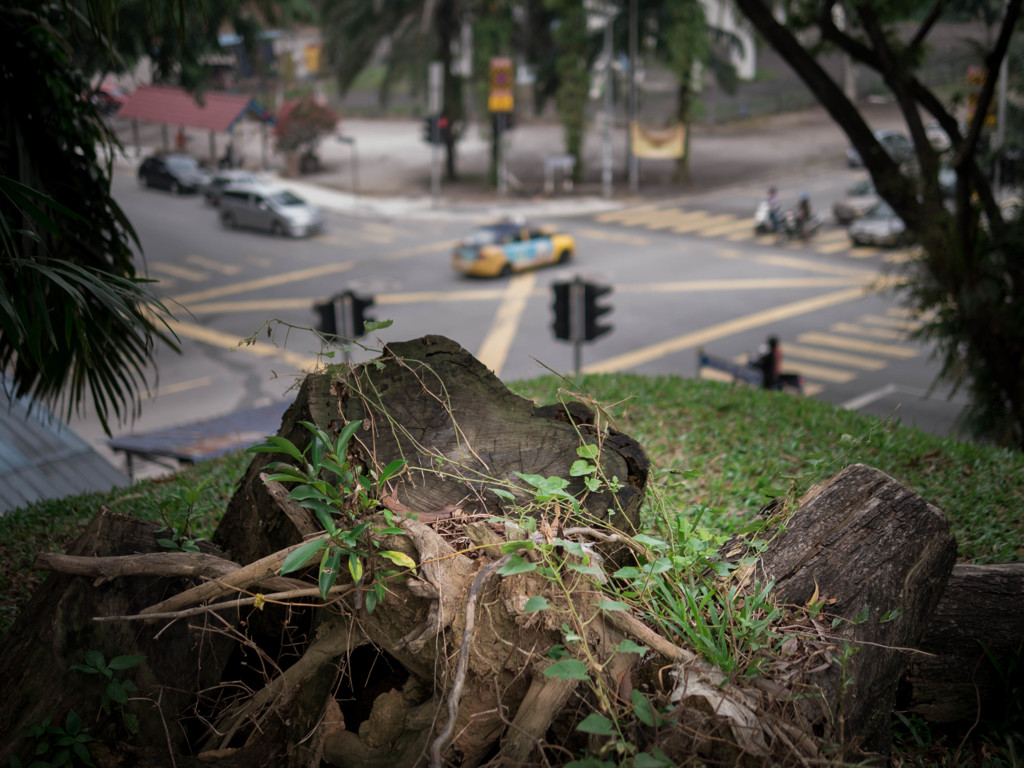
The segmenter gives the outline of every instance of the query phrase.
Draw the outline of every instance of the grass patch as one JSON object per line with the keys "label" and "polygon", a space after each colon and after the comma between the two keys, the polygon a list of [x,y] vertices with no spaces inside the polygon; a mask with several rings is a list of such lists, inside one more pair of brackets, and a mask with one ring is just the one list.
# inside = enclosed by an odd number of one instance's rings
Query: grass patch
{"label": "grass patch", "polygon": [[[908,486],[945,513],[958,540],[960,562],[991,563],[1024,559],[1024,454],[957,441],[842,409],[813,399],[682,377],[613,374],[580,377],[576,389],[604,406],[618,429],[636,439],[646,450],[652,462],[651,499],[657,499],[657,514],[701,515],[701,524],[726,535],[740,528],[771,498],[799,493],[855,462],[872,465]],[[160,523],[162,514],[172,514],[179,508],[182,491],[204,483],[194,535],[210,536],[251,459],[244,451],[164,477],[140,482],[130,488],[43,502],[0,516],[0,634],[4,634],[43,576],[30,568],[37,553],[63,551],[101,507]],[[553,402],[566,380],[548,376],[509,384],[515,392],[542,403]]]}

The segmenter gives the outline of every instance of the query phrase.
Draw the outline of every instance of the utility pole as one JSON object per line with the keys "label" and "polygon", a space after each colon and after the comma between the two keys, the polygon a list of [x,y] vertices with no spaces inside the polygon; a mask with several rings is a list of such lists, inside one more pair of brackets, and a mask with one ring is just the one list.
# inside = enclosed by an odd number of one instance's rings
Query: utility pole
{"label": "utility pole", "polygon": [[612,140],[613,75],[612,64],[612,23],[613,17],[609,9],[604,34],[605,80],[603,141],[602,192],[604,198],[610,198],[612,194],[613,159]]}
{"label": "utility pole", "polygon": [[[428,114],[438,122],[443,112],[443,88],[444,74],[442,62],[434,61],[429,64],[428,73]],[[436,139],[431,142],[432,152],[431,177],[431,185],[432,207],[437,208],[440,190],[441,169],[440,144]]]}
{"label": "utility pole", "polygon": [[637,0],[630,0],[629,33],[629,111],[627,139],[628,174],[629,186],[630,193],[637,194],[639,186],[639,174],[638,159],[634,153],[633,138],[633,132],[634,126],[638,120],[637,89],[636,83],[638,47],[638,17]]}

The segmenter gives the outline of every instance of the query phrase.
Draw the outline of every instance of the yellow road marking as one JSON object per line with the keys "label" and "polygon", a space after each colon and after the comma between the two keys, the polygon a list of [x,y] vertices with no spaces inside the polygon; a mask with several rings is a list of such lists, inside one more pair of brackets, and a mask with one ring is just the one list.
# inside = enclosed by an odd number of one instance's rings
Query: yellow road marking
{"label": "yellow road marking", "polygon": [[809,397],[813,397],[821,393],[825,389],[821,385],[813,384],[809,384],[805,382],[803,389],[804,396]]}
{"label": "yellow road marking", "polygon": [[233,335],[209,329],[193,323],[186,323],[175,320],[169,320],[168,325],[172,331],[180,337],[187,338],[225,350],[236,350],[264,358],[279,358],[301,371],[313,370],[317,364],[316,356],[297,353],[260,341],[250,345],[239,346],[241,338]]}
{"label": "yellow road marking", "polygon": [[234,275],[240,273],[242,268],[238,265],[226,264],[195,254],[190,254],[185,257],[185,261],[212,271],[218,272],[225,275]]}
{"label": "yellow road marking", "polygon": [[209,279],[209,273],[185,268],[177,265],[159,261],[154,261],[150,262],[151,270],[166,274],[192,282],[202,282]]}
{"label": "yellow road marking", "polygon": [[860,285],[860,280],[855,276],[844,277],[771,278],[763,278],[714,279],[699,281],[684,281],[627,285],[616,287],[617,292],[626,293],[710,292],[715,291],[750,290],[761,290],[773,288],[796,288],[829,287]]}
{"label": "yellow road marking", "polygon": [[736,242],[748,240],[755,238],[757,236],[753,229],[753,226],[748,222],[744,225],[748,228],[744,231],[737,231],[727,235],[726,239],[730,241]]}
{"label": "yellow road marking", "polygon": [[147,399],[153,399],[157,397],[189,391],[210,385],[213,381],[211,377],[202,377],[199,378],[156,387],[152,392],[142,395]]}
{"label": "yellow road marking", "polygon": [[640,213],[660,210],[656,204],[651,204],[642,206],[614,211],[605,212],[594,217],[595,221],[603,223],[618,222]]}
{"label": "yellow road marking", "polygon": [[682,223],[672,227],[672,231],[683,234],[725,223],[734,220],[733,214],[723,214],[715,216],[708,216],[705,214],[704,220],[698,220]]}
{"label": "yellow road marking", "polygon": [[812,344],[868,353],[909,359],[918,355],[918,350],[906,347],[887,344],[817,332],[809,332],[797,335],[797,342]]}
{"label": "yellow road marking", "polygon": [[887,363],[876,358],[868,358],[832,350],[812,347],[807,347],[786,342],[783,346],[784,359],[794,358],[800,360],[809,360],[817,362],[837,364],[864,370],[880,370],[886,367]]}
{"label": "yellow road marking", "polygon": [[604,360],[584,368],[586,373],[598,373],[615,372],[638,366],[676,352],[698,347],[711,341],[793,317],[862,298],[864,294],[861,288],[853,288],[791,303],[738,318]]}
{"label": "yellow road marking", "polygon": [[833,368],[829,368],[806,363],[799,363],[792,366],[794,372],[798,373],[804,376],[832,383],[845,383],[850,381],[855,378],[857,374],[853,372]]}
{"label": "yellow road marking", "polygon": [[797,258],[790,256],[772,254],[774,255],[757,255],[754,260],[760,263],[776,266],[781,266],[838,275],[860,276],[867,280],[877,277],[877,273],[872,271],[848,266],[827,264],[814,260]]}
{"label": "yellow road marking", "polygon": [[648,237],[634,235],[623,233],[591,229],[581,229],[572,231],[576,236],[611,242],[616,242],[633,245],[642,246],[648,245],[650,241]]}
{"label": "yellow road marking", "polygon": [[848,232],[841,230],[834,230],[832,231],[824,232],[817,236],[816,240],[819,243],[827,244],[839,241],[845,245],[849,243]]}
{"label": "yellow road marking", "polygon": [[837,333],[843,333],[853,335],[866,336],[897,341],[901,341],[906,340],[907,334],[903,331],[892,328],[883,328],[866,326],[842,322],[831,325],[830,330]]}
{"label": "yellow road marking", "polygon": [[878,255],[880,252],[879,248],[863,246],[858,246],[854,247],[851,247],[849,251],[849,255],[854,258],[869,258]]}
{"label": "yellow road marking", "polygon": [[907,332],[919,329],[923,325],[919,321],[886,316],[874,315],[865,315],[858,319],[863,323],[874,325],[897,328]]}
{"label": "yellow road marking", "polygon": [[274,275],[267,277],[220,287],[211,290],[177,296],[170,300],[186,306],[190,303],[234,294],[306,280],[347,271],[355,266],[355,262],[348,261],[325,265],[317,267]]}
{"label": "yellow road marking", "polygon": [[517,332],[520,319],[536,284],[536,275],[532,273],[525,273],[516,276],[511,279],[504,293],[504,297],[495,315],[493,323],[476,356],[478,360],[500,377],[508,352]]}
{"label": "yellow road marking", "polygon": [[729,222],[699,230],[697,234],[703,237],[714,237],[736,232],[743,229],[745,235],[750,226],[749,222],[745,220],[735,220]]}
{"label": "yellow road marking", "polygon": [[674,229],[678,225],[684,225],[688,222],[696,221],[702,219],[706,219],[708,214],[703,211],[689,211],[685,212],[681,209],[670,209],[671,216],[666,216],[654,221],[644,223],[649,229],[666,229],[670,228]]}
{"label": "yellow road marking", "polygon": [[849,242],[845,240],[829,243],[822,243],[815,246],[814,250],[822,254],[827,255],[849,249]]}

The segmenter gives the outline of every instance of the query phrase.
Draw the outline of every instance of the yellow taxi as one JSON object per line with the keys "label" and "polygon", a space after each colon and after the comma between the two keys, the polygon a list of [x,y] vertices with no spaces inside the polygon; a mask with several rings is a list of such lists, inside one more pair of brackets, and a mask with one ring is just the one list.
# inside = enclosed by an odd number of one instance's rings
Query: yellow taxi
{"label": "yellow taxi", "polygon": [[452,259],[453,268],[462,274],[475,277],[498,277],[546,265],[565,263],[575,255],[575,241],[570,235],[562,233],[552,226],[536,226],[520,220],[508,220],[480,227],[456,245]]}

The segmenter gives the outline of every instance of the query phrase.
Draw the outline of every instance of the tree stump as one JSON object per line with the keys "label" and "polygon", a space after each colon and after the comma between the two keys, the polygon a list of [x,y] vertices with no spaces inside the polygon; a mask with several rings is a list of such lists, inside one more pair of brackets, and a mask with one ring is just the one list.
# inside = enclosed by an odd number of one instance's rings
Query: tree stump
{"label": "tree stump", "polygon": [[[530,496],[516,473],[573,478],[567,492],[579,495],[584,489],[584,477],[570,474],[581,441],[600,445],[601,474],[623,483],[619,491],[587,494],[584,503],[587,520],[629,532],[635,531],[650,464],[643,449],[630,437],[595,424],[595,415],[580,403],[541,408],[511,392],[493,373],[456,343],[444,337],[428,336],[412,341],[388,345],[376,361],[351,368],[339,368],[308,376],[284,417],[280,433],[301,448],[308,444],[309,434],[298,423],[306,420],[334,435],[350,421],[361,420],[358,454],[367,470],[378,471],[396,459],[407,459],[409,468],[394,484],[393,497],[402,508],[430,517],[456,510],[501,513],[504,503],[490,490],[501,486],[513,493],[517,504],[526,506]],[[300,540],[292,524],[268,495],[259,476],[269,463],[285,457],[262,453],[255,458],[217,531],[214,542],[241,562],[249,562]]]}

